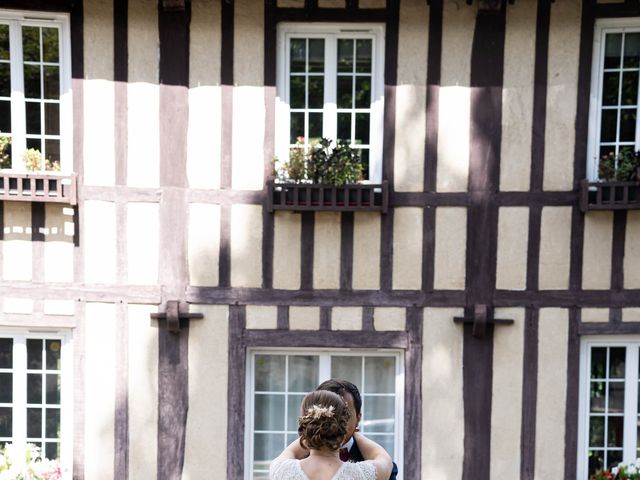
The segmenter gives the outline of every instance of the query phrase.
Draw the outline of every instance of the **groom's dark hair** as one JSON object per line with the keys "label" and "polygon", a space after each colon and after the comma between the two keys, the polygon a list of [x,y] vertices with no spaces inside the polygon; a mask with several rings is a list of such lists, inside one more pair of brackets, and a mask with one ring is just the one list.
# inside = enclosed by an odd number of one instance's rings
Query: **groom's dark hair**
{"label": "groom's dark hair", "polygon": [[346,392],[350,394],[353,398],[356,414],[359,415],[361,411],[362,400],[358,388],[352,383],[346,380],[338,379],[329,379],[319,385],[315,391],[322,390],[330,391],[339,395],[342,395]]}

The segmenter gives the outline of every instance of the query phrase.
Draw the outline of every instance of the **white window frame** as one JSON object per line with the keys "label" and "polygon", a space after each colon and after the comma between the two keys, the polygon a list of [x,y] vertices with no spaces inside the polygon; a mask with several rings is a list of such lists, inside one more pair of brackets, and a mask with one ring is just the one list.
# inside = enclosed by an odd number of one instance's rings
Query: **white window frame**
{"label": "white window frame", "polygon": [[74,406],[73,387],[74,383],[73,372],[73,340],[70,329],[54,329],[36,328],[30,329],[6,327],[0,327],[0,338],[13,338],[14,342],[13,368],[11,369],[13,374],[13,443],[24,450],[26,446],[26,425],[27,359],[26,340],[31,339],[56,339],[61,341],[61,391],[60,408],[61,412],[60,463],[63,474],[63,479],[70,479],[73,471],[73,414]]}
{"label": "white window frame", "polygon": [[621,335],[587,336],[582,338],[580,349],[579,403],[577,479],[586,479],[588,470],[589,431],[587,427],[589,422],[590,380],[591,347],[626,347],[625,376],[625,387],[623,433],[623,463],[634,463],[637,457],[636,450],[638,412],[637,408],[638,402],[638,382],[640,375],[639,368],[640,336]]}
{"label": "white window frame", "polygon": [[[604,67],[605,37],[607,33],[625,33],[640,32],[640,17],[633,18],[617,18],[597,19],[595,25],[592,64],[591,86],[590,93],[587,154],[587,178],[592,181],[599,180],[598,169],[600,157],[598,148],[599,144],[601,125],[601,104],[602,98],[601,93]],[[635,141],[635,150],[640,149],[640,87],[639,85]]]}
{"label": "white window frame", "polygon": [[26,148],[26,120],[23,75],[21,26],[54,27],[59,28],[60,96],[60,172],[46,172],[50,174],[69,174],[73,169],[73,135],[71,61],[70,16],[66,13],[42,12],[11,10],[0,10],[0,23],[10,25],[11,92],[12,162],[11,171],[27,171],[21,157]]}
{"label": "white window frame", "polygon": [[[402,480],[403,476],[402,472],[404,443],[404,390],[405,384],[404,351],[395,349],[372,349],[308,348],[247,348],[246,365],[247,365],[245,391],[245,424],[244,447],[244,473],[245,480],[253,480],[253,449],[254,401],[255,372],[253,368],[255,355],[274,354],[285,355],[289,354],[314,355],[319,355],[319,384],[331,378],[330,363],[330,356],[354,356],[358,357],[393,356],[396,360],[395,387],[395,427],[394,456],[393,460],[399,467],[398,480]],[[366,411],[363,411],[363,420],[366,420]]]}
{"label": "white window frame", "polygon": [[277,39],[276,102],[275,152],[277,158],[288,159],[290,129],[288,68],[289,64],[289,39],[293,37],[318,38],[325,38],[325,67],[323,136],[330,139],[335,143],[337,136],[337,103],[331,100],[336,98],[336,74],[337,56],[336,41],[339,35],[343,38],[365,38],[373,40],[372,61],[369,173],[369,180],[363,183],[378,184],[382,182],[384,107],[384,51],[385,33],[384,26],[380,24],[358,23],[292,23],[284,22],[278,24]]}

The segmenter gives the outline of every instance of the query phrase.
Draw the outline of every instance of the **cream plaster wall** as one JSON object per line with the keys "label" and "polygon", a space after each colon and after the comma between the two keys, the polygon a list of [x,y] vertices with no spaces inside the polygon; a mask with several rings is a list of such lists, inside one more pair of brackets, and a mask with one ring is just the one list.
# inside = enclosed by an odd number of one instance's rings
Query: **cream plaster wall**
{"label": "cream plaster wall", "polygon": [[341,218],[340,213],[332,212],[316,212],[315,216],[313,266],[313,287],[317,289],[335,289],[339,288],[340,282],[340,249],[341,227]]}
{"label": "cream plaster wall", "polygon": [[566,393],[567,377],[568,314],[566,309],[540,309],[539,317],[538,352],[539,363],[538,368],[537,408],[535,452],[535,479],[562,478],[564,474]]}
{"label": "cream plaster wall", "polygon": [[583,289],[609,289],[611,285],[611,258],[613,230],[613,212],[590,212],[585,215],[584,234],[583,266],[582,285]]}
{"label": "cream plaster wall", "polygon": [[158,64],[159,52],[158,7],[156,0],[137,0],[128,4],[128,82],[158,84],[159,68]]}
{"label": "cream plaster wall", "polygon": [[537,8],[535,0],[525,0],[510,5],[506,12],[506,27],[504,61],[505,68],[503,77],[501,155],[500,170],[500,190],[515,191],[529,191],[531,161],[531,148],[533,109],[534,71],[535,57],[536,17]]}
{"label": "cream plaster wall", "polygon": [[289,310],[289,324],[290,330],[318,330],[320,323],[320,311],[319,307],[298,307],[292,306]]}
{"label": "cream plaster wall", "polygon": [[273,284],[274,288],[295,290],[300,288],[301,252],[301,215],[290,212],[276,212],[274,215],[274,244],[273,267]]}
{"label": "cream plaster wall", "polygon": [[[233,120],[232,129],[233,133],[232,150],[232,188],[238,190],[261,190],[264,185],[264,162],[265,158],[264,147],[265,125],[265,105],[264,88],[252,86],[236,86],[233,90]],[[242,63],[249,63],[246,58]]]}
{"label": "cream plaster wall", "polygon": [[542,209],[541,220],[540,259],[539,272],[539,288],[543,290],[548,289],[568,289],[569,279],[570,255],[571,225],[571,207],[545,207]]}
{"label": "cream plaster wall", "polygon": [[526,286],[527,262],[528,232],[529,211],[528,207],[501,207],[499,211],[496,285],[498,289],[523,290]]}
{"label": "cream plaster wall", "polygon": [[422,382],[422,409],[423,413],[422,426],[422,478],[432,480],[448,480],[461,479],[464,454],[463,377],[462,357],[463,353],[463,340],[462,329],[452,322],[452,318],[463,314],[462,309],[426,308],[423,337]]}
{"label": "cream plaster wall", "polygon": [[6,297],[2,299],[3,311],[4,313],[19,314],[32,314],[33,312],[34,303],[33,300],[25,298],[8,298]]}
{"label": "cream plaster wall", "polygon": [[84,207],[85,212],[84,219],[84,226],[81,235],[85,242],[84,246],[85,282],[90,283],[114,283],[116,276],[116,234],[115,203],[91,200],[85,202]]}
{"label": "cream plaster wall", "polygon": [[234,81],[237,86],[264,86],[264,3],[251,0],[234,0]]}
{"label": "cream plaster wall", "polygon": [[281,8],[289,7],[290,8],[303,8],[304,6],[304,0],[277,0],[277,6]]}
{"label": "cream plaster wall", "polygon": [[505,308],[495,310],[495,318],[514,318],[514,325],[502,328],[496,328],[494,332],[493,363],[493,373],[491,417],[491,454],[490,465],[491,479],[498,480],[520,477],[520,450],[522,411],[523,364],[524,352],[524,310],[517,308]]}
{"label": "cream plaster wall", "polygon": [[398,46],[398,57],[396,97],[396,131],[394,149],[394,187],[396,191],[412,191],[417,192],[423,190],[424,154],[424,145],[426,134],[426,75],[428,36],[428,6],[422,0],[408,0],[400,3],[399,21],[402,27],[399,31]]}
{"label": "cream plaster wall", "polygon": [[74,232],[73,209],[64,205],[52,203],[45,203],[45,225],[44,232],[45,236],[44,249],[44,259],[45,281],[50,282],[73,282],[74,258],[74,245],[73,240]]}
{"label": "cream plaster wall", "polygon": [[196,286],[218,286],[220,234],[220,206],[212,204],[189,204],[189,226],[187,243],[190,284]]}
{"label": "cream plaster wall", "polygon": [[442,40],[442,44],[447,46],[446,55],[442,55],[441,76],[441,86],[460,86],[469,87],[470,83],[471,59],[473,36],[477,11],[476,6],[469,6],[461,2],[448,1],[443,3]]}
{"label": "cream plaster wall", "polygon": [[543,186],[545,190],[572,190],[574,158],[578,67],[581,18],[581,2],[576,0],[552,3],[549,31],[547,99],[546,109],[545,158]]}
{"label": "cream plaster wall", "polygon": [[362,330],[362,307],[334,307],[332,310],[331,324],[333,330]]}
{"label": "cream plaster wall", "polygon": [[374,329],[377,331],[406,331],[406,309],[401,307],[379,307],[374,309]]}
{"label": "cream plaster wall", "polygon": [[[114,23],[113,14],[113,4],[102,0],[83,0],[83,31],[84,53],[83,57],[84,69],[84,76],[86,80],[92,79],[113,80],[114,42],[114,36],[113,27]],[[95,52],[100,52],[99,56]],[[109,83],[113,89],[113,84]]]}
{"label": "cream plaster wall", "polygon": [[4,280],[9,280],[28,281],[32,279],[32,246],[31,237],[32,233],[31,222],[31,205],[27,202],[12,202],[6,201],[4,204],[3,217],[4,215],[3,224],[4,240],[2,243],[2,272]]}
{"label": "cream plaster wall", "polygon": [[379,213],[367,213],[363,212],[354,214],[354,230],[353,269],[352,285],[353,289],[378,289],[380,284],[380,258],[381,218]]}
{"label": "cream plaster wall", "polygon": [[116,334],[115,307],[110,304],[86,303],[84,374],[84,450],[86,459],[84,476],[85,480],[106,480],[114,478],[114,432],[116,352]]}
{"label": "cream plaster wall", "polygon": [[384,0],[359,0],[359,8],[385,8],[386,6],[386,1]]}
{"label": "cream plaster wall", "polygon": [[393,276],[392,289],[420,289],[422,284],[422,263],[423,209],[414,207],[395,208],[393,220],[394,227],[393,240]]}
{"label": "cream plaster wall", "polygon": [[219,55],[212,55],[211,52],[220,52],[221,46],[221,0],[198,0],[191,3],[192,13],[190,27],[190,46],[189,79],[191,88],[202,86],[220,85],[221,60]]}
{"label": "cream plaster wall", "polygon": [[74,301],[70,300],[60,300],[51,299],[43,301],[43,311],[45,315],[54,315],[71,316],[75,314],[75,306]]}
{"label": "cream plaster wall", "polygon": [[581,311],[581,321],[586,323],[609,322],[609,308],[583,308]]}
{"label": "cream plaster wall", "polygon": [[132,284],[141,284],[154,285],[158,283],[159,239],[159,203],[128,203],[127,208],[127,240],[128,282]]}
{"label": "cream plaster wall", "polygon": [[345,0],[318,0],[318,6],[321,8],[345,8]]}
{"label": "cream plaster wall", "polygon": [[460,290],[465,288],[466,265],[466,235],[467,213],[466,208],[458,207],[437,207],[436,212],[434,283],[434,289]]}
{"label": "cream plaster wall", "polygon": [[[157,478],[157,442],[150,442],[149,438],[157,438],[158,406],[158,324],[151,325],[150,314],[157,311],[156,306],[142,305],[128,305],[128,332],[129,336],[128,355],[129,370],[128,374],[129,442],[129,472],[130,478]],[[191,329],[196,322],[189,324]]]}
{"label": "cream plaster wall", "polygon": [[636,210],[627,211],[627,218],[625,244],[624,262],[623,266],[624,276],[624,288],[628,289],[635,288],[640,288],[640,211]]}
{"label": "cream plaster wall", "polygon": [[[186,166],[188,183],[190,188],[212,189],[220,189],[221,143],[221,88],[214,86],[198,86],[190,89],[188,94],[189,114],[187,137],[187,162]],[[206,63],[201,59],[199,63]]]}
{"label": "cream plaster wall", "polygon": [[246,308],[246,329],[277,329],[277,306],[269,306],[247,305]]}
{"label": "cream plaster wall", "polygon": [[625,322],[640,322],[640,308],[626,308],[622,309],[622,321]]}
{"label": "cream plaster wall", "polygon": [[[215,306],[193,305],[191,311],[204,313],[204,320],[190,323],[189,350],[189,414],[187,418],[184,468],[182,478],[186,480],[198,480],[211,477],[213,472],[225,472],[227,456],[226,439],[227,426],[228,354],[228,308],[224,306]],[[212,366],[222,366],[213,369]]]}
{"label": "cream plaster wall", "polygon": [[234,204],[231,208],[231,234],[230,239],[231,261],[231,286],[236,287],[260,287],[262,282],[262,206]]}

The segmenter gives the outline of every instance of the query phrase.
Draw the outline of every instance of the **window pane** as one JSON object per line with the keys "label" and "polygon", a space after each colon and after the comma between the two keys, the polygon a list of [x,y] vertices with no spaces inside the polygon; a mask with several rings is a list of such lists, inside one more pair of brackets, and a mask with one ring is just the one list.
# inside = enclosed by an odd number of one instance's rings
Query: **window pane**
{"label": "window pane", "polygon": [[45,447],[44,454],[46,459],[54,460],[59,459],[60,453],[60,444],[57,442],[46,442]]}
{"label": "window pane", "polygon": [[285,355],[256,355],[255,360],[255,391],[284,391],[285,383]]}
{"label": "window pane", "polygon": [[395,357],[367,357],[365,360],[365,377],[366,393],[395,393]]}
{"label": "window pane", "polygon": [[610,468],[615,466],[622,462],[622,450],[618,450],[614,451],[610,450],[608,451],[607,452],[607,463],[606,461],[607,468]]}
{"label": "window pane", "polygon": [[621,45],[622,35],[623,34],[617,33],[613,34],[606,34],[605,49],[604,68],[619,68],[620,64]]}
{"label": "window pane", "polygon": [[49,99],[59,99],[60,95],[59,76],[59,66],[44,66],[44,91],[45,93],[44,98]]}
{"label": "window pane", "polygon": [[285,413],[284,395],[255,394],[255,419],[254,426],[255,430],[283,430],[285,425],[284,413]]}
{"label": "window pane", "polygon": [[617,110],[602,110],[601,138],[601,142],[616,142],[617,115]]}
{"label": "window pane", "polygon": [[0,407],[0,437],[12,437],[12,407]]}
{"label": "window pane", "polygon": [[46,427],[45,432],[46,438],[51,439],[55,439],[60,438],[60,410],[48,408],[46,411]]}
{"label": "window pane", "polygon": [[285,446],[284,442],[285,440],[284,434],[264,434],[256,433],[254,436],[254,469],[258,468],[261,469],[268,470],[268,466],[271,460],[277,457],[281,453]]}
{"label": "window pane", "polygon": [[25,97],[32,99],[39,99],[42,97],[41,92],[41,87],[40,66],[36,65],[24,65],[24,77]]}
{"label": "window pane", "polygon": [[604,447],[604,417],[594,417],[590,417],[589,434],[589,447]]}
{"label": "window pane", "polygon": [[300,75],[294,76],[292,75],[290,78],[290,108],[305,108],[305,77]]}
{"label": "window pane", "polygon": [[347,142],[351,143],[351,113],[337,113],[337,134],[338,140]]}
{"label": "window pane", "polygon": [[624,394],[625,386],[624,382],[610,382],[609,385],[609,394],[608,413],[624,413]]}
{"label": "window pane", "polygon": [[331,377],[334,378],[347,380],[356,385],[361,392],[362,390],[361,380],[362,376],[362,357],[346,356],[335,356],[330,360],[332,361],[331,370]]}
{"label": "window pane", "polygon": [[42,340],[28,339],[27,342],[27,369],[42,369],[42,351],[43,349]]}
{"label": "window pane", "polygon": [[591,382],[590,397],[591,401],[590,402],[590,412],[595,413],[604,413],[605,409],[605,382]]}
{"label": "window pane", "polygon": [[371,81],[370,77],[356,77],[356,108],[370,108],[371,104]]}
{"label": "window pane", "polygon": [[12,403],[13,399],[13,373],[0,373],[0,403]]}
{"label": "window pane", "polygon": [[293,392],[307,392],[311,391],[318,385],[319,363],[319,357],[315,356],[289,356],[288,391]]}
{"label": "window pane", "polygon": [[338,108],[343,108],[348,109],[353,108],[352,97],[352,86],[353,78],[350,76],[337,76],[337,104]]}
{"label": "window pane", "polygon": [[10,67],[10,63],[0,63],[0,96],[5,97],[10,97],[11,93],[11,86]]}
{"label": "window pane", "polygon": [[604,452],[600,451],[590,451],[588,461],[589,467],[589,475],[593,475],[598,471],[604,469]]}
{"label": "window pane", "polygon": [[591,349],[591,379],[601,379],[606,378],[606,355],[607,349],[602,347],[596,347]]}
{"label": "window pane", "polygon": [[0,25],[0,59],[5,60],[10,60],[10,54],[9,31],[9,25]]}
{"label": "window pane", "polygon": [[623,416],[615,416],[607,418],[608,424],[607,423],[608,433],[608,441],[607,443],[608,447],[622,447],[623,435]]}
{"label": "window pane", "polygon": [[624,72],[623,76],[622,95],[622,104],[635,106],[637,104],[638,92],[638,71],[634,71],[632,72]]}
{"label": "window pane", "polygon": [[26,102],[25,106],[26,112],[26,126],[28,134],[41,134],[41,104],[38,102]]}
{"label": "window pane", "polygon": [[394,437],[391,435],[378,435],[372,434],[366,436],[381,445],[389,454],[393,459],[395,454],[394,449]]}
{"label": "window pane", "polygon": [[635,108],[633,109],[625,109],[621,110],[620,133],[619,140],[625,142],[632,142],[635,140],[636,118],[636,112]]}
{"label": "window pane", "polygon": [[368,179],[369,177],[369,162],[370,150],[365,148],[359,150],[362,166],[363,166],[363,170],[362,174],[364,179]]}
{"label": "window pane", "polygon": [[295,144],[298,137],[305,137],[304,128],[304,113],[297,112],[295,113],[291,113],[290,118],[290,143]]}
{"label": "window pane", "polygon": [[609,378],[624,378],[625,372],[625,359],[626,349],[623,347],[616,348],[610,348],[609,371]]}
{"label": "window pane", "polygon": [[395,406],[395,401],[394,397],[379,397],[365,396],[363,411],[365,412],[362,423],[364,433],[373,432],[394,432]]}
{"label": "window pane", "polygon": [[323,113],[309,113],[309,121],[308,134],[309,140],[319,139],[322,137],[323,127]]}
{"label": "window pane", "polygon": [[306,44],[305,39],[291,39],[290,44],[290,68],[291,72],[305,72]]}
{"label": "window pane", "polygon": [[24,26],[22,29],[23,51],[23,57],[24,61],[40,61],[40,50],[39,27],[34,27]]}
{"label": "window pane", "polygon": [[61,368],[60,359],[60,354],[61,344],[60,340],[46,340],[46,361],[47,369],[54,370],[58,370]]}
{"label": "window pane", "polygon": [[623,64],[625,68],[633,68],[639,66],[640,46],[640,33],[629,33],[625,35],[625,51],[624,55]]}
{"label": "window pane", "polygon": [[372,41],[369,39],[359,39],[356,43],[356,72],[361,73],[370,73],[372,66]]}
{"label": "window pane", "polygon": [[27,403],[42,403],[42,374],[27,374]]}
{"label": "window pane", "polygon": [[338,72],[353,72],[353,47],[354,41],[347,39],[338,39],[338,57],[337,61],[338,65]]}
{"label": "window pane", "polygon": [[59,58],[58,28],[42,28],[43,57],[44,62],[58,62]]}
{"label": "window pane", "polygon": [[60,374],[46,374],[46,404],[56,405],[60,404],[60,393],[61,389],[60,380]]}
{"label": "window pane", "polygon": [[324,39],[309,39],[309,72],[324,72]]}
{"label": "window pane", "polygon": [[369,130],[370,124],[369,117],[369,113],[356,113],[356,119],[355,144],[369,144],[370,139]]}
{"label": "window pane", "polygon": [[12,338],[0,338],[0,368],[12,368],[13,364],[12,362],[13,340]]}
{"label": "window pane", "polygon": [[[41,139],[37,138],[27,138],[27,149],[31,149],[32,148],[37,150],[42,151]],[[43,367],[39,367],[37,368],[41,368]]]}
{"label": "window pane", "polygon": [[42,435],[42,408],[27,408],[27,436],[31,438],[40,438]]}
{"label": "window pane", "polygon": [[10,101],[6,101],[0,100],[0,132],[11,132],[11,112]]}
{"label": "window pane", "polygon": [[605,72],[603,78],[603,90],[602,95],[603,99],[602,104],[605,105],[618,105],[619,88],[620,72]]}
{"label": "window pane", "polygon": [[309,108],[323,108],[324,104],[324,78],[319,76],[315,77],[309,77],[308,107]]}
{"label": "window pane", "polygon": [[60,141],[56,139],[46,139],[45,142],[45,146],[46,158],[49,160],[50,164],[55,164],[60,165]]}
{"label": "window pane", "polygon": [[59,104],[55,103],[44,103],[45,113],[45,134],[50,135],[60,135],[60,123]]}
{"label": "window pane", "polygon": [[298,425],[298,417],[300,416],[301,410],[300,412],[302,401],[305,395],[289,395],[287,401],[288,408],[287,415],[287,425],[286,427],[287,431],[297,431]]}

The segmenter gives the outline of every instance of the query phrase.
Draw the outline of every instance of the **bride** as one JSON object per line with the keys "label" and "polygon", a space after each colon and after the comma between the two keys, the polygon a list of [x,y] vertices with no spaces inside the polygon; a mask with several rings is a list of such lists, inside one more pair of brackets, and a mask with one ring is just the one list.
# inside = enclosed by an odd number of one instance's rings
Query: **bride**
{"label": "bride", "polygon": [[[314,391],[304,397],[301,408],[301,415],[298,420],[298,428],[299,438],[287,447],[271,464],[269,479],[274,480],[372,480],[389,478],[392,467],[392,459],[381,446],[358,433],[353,434],[365,461],[357,463],[343,463],[339,457],[339,450],[347,434],[347,424],[349,417],[348,407],[340,396],[330,391]],[[308,454],[308,456],[300,460],[297,459]]]}

